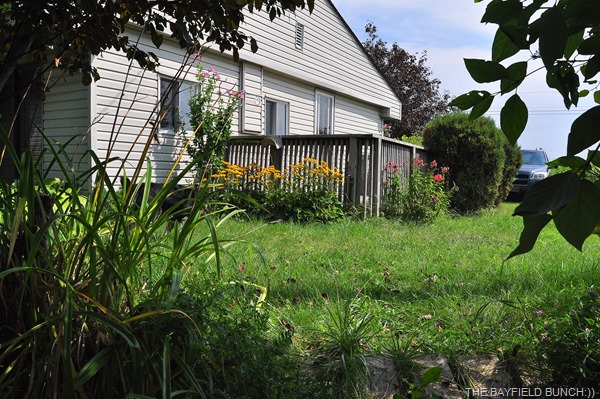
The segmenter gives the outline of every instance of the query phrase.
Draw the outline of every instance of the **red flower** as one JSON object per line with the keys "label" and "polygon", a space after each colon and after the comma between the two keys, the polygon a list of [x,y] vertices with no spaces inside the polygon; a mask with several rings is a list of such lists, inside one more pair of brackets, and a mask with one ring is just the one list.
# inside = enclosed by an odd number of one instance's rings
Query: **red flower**
{"label": "red flower", "polygon": [[443,176],[441,174],[437,174],[433,176],[434,181],[439,182],[443,181]]}

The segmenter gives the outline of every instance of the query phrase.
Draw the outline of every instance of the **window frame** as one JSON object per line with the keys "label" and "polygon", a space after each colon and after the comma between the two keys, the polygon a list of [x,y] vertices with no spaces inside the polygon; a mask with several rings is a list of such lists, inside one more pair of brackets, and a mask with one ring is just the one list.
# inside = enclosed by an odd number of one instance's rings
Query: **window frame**
{"label": "window frame", "polygon": [[[159,103],[158,112],[159,131],[177,131],[182,122],[186,124],[186,128],[189,128],[189,118],[186,113],[189,112],[189,100],[193,94],[198,92],[198,85],[187,80],[179,79],[166,75],[159,75],[158,84],[158,99]],[[168,97],[164,97],[164,89],[169,88],[174,96],[172,100]],[[168,114],[161,120],[167,102],[169,102],[168,109]],[[187,102],[182,108],[182,100]],[[165,121],[170,122],[165,124]]]}
{"label": "window frame", "polygon": [[[335,96],[321,91],[315,91],[315,128],[314,130],[315,134],[334,134],[335,130]],[[331,125],[326,128],[320,128],[321,116],[321,103],[320,98],[322,97],[329,99],[330,109],[328,113],[328,118]],[[324,131],[323,129],[328,129]]]}
{"label": "window frame", "polygon": [[[265,98],[265,133],[267,136],[282,135],[289,135],[289,126],[290,104],[289,102],[274,99],[270,98]],[[277,128],[279,124],[278,119],[280,115],[278,111],[279,110],[278,106],[283,106],[284,110],[283,117],[285,118],[284,123],[284,133],[278,133]],[[269,108],[269,102],[275,106],[275,122],[271,121],[271,127],[275,126],[275,133],[269,131]]]}

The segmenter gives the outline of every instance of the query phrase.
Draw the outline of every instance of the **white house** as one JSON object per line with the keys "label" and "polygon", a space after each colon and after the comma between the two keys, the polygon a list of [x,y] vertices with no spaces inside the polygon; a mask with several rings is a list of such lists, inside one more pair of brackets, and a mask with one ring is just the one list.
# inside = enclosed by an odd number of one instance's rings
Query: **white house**
{"label": "white house", "polygon": [[[235,134],[263,136],[267,135],[364,134],[382,134],[384,121],[401,118],[401,102],[364,51],[360,43],[330,0],[317,0],[312,15],[307,11],[289,13],[271,22],[265,13],[249,14],[241,30],[258,40],[259,50],[255,54],[244,48],[240,53],[240,60],[236,63],[229,54],[222,54],[209,48],[200,59],[204,69],[213,68],[218,71],[225,87],[245,91],[245,97],[234,117],[233,128]],[[176,80],[185,88],[196,84],[196,60],[186,56],[176,43],[165,39],[160,49],[156,50],[149,39],[132,26],[129,38],[140,36],[140,44],[159,55],[160,65],[155,72],[142,69],[119,52],[106,51],[92,61],[102,78],[88,86],[82,86],[80,76],[63,76],[56,70],[49,75],[50,89],[44,95],[43,107],[37,109],[35,121],[52,140],[68,145],[65,157],[70,157],[76,170],[88,170],[93,164],[90,148],[102,159],[116,157],[124,160],[129,175],[140,159],[147,159],[152,163],[154,179],[162,181],[171,170],[181,147],[181,139],[172,129],[175,109],[161,109],[161,99],[171,95],[180,115],[185,114],[190,91],[168,92],[170,81]],[[27,139],[19,138],[18,147],[32,147],[39,155],[42,145],[37,134],[27,133]],[[109,176],[117,177],[124,162],[111,162],[108,166]],[[15,105],[4,102],[0,106],[4,126],[8,126],[7,111]],[[39,167],[53,169],[48,152]],[[159,112],[167,111],[168,117],[155,129]],[[5,176],[10,176],[9,164],[3,163],[0,169]],[[33,130],[30,123],[21,127],[22,132]],[[146,142],[151,142],[145,154]],[[181,163],[174,172],[181,170]]]}

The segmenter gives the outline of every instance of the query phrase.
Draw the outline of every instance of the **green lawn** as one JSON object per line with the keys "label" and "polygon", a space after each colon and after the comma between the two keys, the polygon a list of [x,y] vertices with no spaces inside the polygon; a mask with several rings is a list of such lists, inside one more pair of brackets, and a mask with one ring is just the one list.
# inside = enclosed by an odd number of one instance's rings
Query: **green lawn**
{"label": "green lawn", "polygon": [[295,330],[295,338],[299,349],[317,344],[326,323],[342,304],[351,301],[355,317],[372,316],[374,320],[368,325],[373,336],[365,341],[365,348],[376,351],[395,342],[411,342],[414,350],[430,353],[491,353],[510,350],[518,344],[528,349],[537,344],[540,320],[557,318],[566,314],[591,287],[598,284],[600,251],[596,237],[589,238],[582,254],[568,245],[552,226],[542,233],[534,249],[528,254],[504,261],[517,244],[522,224],[521,218],[511,216],[515,204],[503,204],[500,208],[469,217],[443,217],[430,226],[408,225],[386,219],[348,220],[332,224],[297,225],[286,223],[267,224],[255,221],[235,220],[226,222],[219,231],[221,239],[240,239],[254,246],[243,243],[233,245],[229,250],[234,259],[226,262],[224,272],[228,278],[239,278],[268,287],[267,303],[275,321]]}

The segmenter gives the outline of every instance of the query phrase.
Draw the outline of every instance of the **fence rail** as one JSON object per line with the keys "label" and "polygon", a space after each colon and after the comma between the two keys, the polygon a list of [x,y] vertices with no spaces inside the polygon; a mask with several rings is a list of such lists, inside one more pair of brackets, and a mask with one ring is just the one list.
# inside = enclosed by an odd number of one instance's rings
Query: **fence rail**
{"label": "fence rail", "polygon": [[226,156],[227,161],[237,165],[246,166],[254,163],[263,167],[273,166],[281,171],[286,170],[291,165],[302,162],[306,158],[313,158],[320,162],[325,161],[330,167],[339,169],[344,175],[344,182],[339,188],[338,197],[345,202],[363,208],[365,217],[379,215],[380,206],[383,195],[384,166],[389,161],[399,164],[411,164],[413,159],[417,157],[429,161],[429,153],[422,147],[376,135],[321,135],[301,136],[288,135],[284,136],[238,136],[232,137]]}

